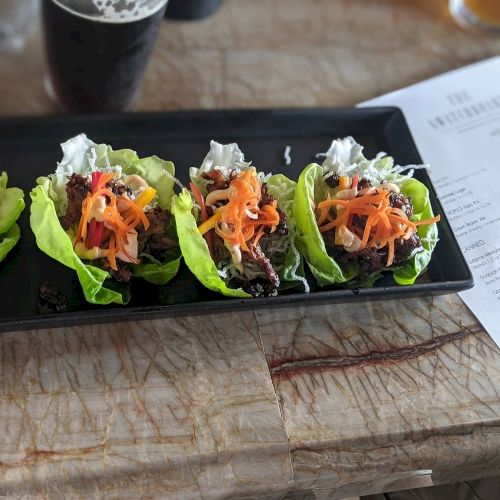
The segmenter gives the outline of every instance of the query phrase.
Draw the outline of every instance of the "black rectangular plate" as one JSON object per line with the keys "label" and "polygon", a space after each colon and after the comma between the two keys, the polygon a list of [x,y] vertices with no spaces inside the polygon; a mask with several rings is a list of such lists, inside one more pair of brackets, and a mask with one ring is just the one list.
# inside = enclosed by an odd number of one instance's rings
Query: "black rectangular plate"
{"label": "black rectangular plate", "polygon": [[[327,150],[333,138],[351,135],[364,146],[368,157],[383,149],[402,165],[422,162],[402,113],[398,108],[369,108],[272,110],[237,110],[101,115],[62,116],[0,120],[0,168],[9,173],[9,185],[24,188],[28,207],[20,218],[22,233],[21,241],[0,266],[0,330],[4,331],[186,315],[266,307],[277,307],[365,300],[377,300],[443,294],[463,290],[473,286],[473,279],[425,170],[418,170],[414,175],[429,187],[434,211],[442,216],[439,226],[440,240],[435,250],[427,273],[411,286],[397,286],[389,273],[372,288],[353,290],[331,287],[319,289],[314,285],[310,294],[291,291],[269,298],[240,300],[225,298],[202,287],[183,265],[175,279],[164,287],[155,286],[140,280],[133,280],[131,288],[132,299],[127,306],[94,306],[85,302],[75,273],[61,265],[38,250],[29,226],[29,193],[37,177],[52,173],[61,157],[60,143],[83,131],[94,141],[109,143],[115,148],[133,148],[142,156],[156,155],[175,162],[177,175],[184,184],[188,176],[188,166],[199,166],[209,148],[210,138],[224,143],[238,142],[247,159],[252,161],[259,170],[276,173],[282,172],[296,181],[301,170],[313,160],[315,153]],[[56,286],[68,297],[68,311],[50,314],[39,303],[39,286],[46,281]],[[291,146],[292,166],[284,166],[284,150],[286,145]]]}

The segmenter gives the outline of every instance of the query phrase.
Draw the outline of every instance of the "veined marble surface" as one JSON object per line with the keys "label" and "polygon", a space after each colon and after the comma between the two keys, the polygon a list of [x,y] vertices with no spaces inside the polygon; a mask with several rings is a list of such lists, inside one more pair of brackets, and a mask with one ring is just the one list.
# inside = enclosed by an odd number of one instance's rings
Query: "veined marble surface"
{"label": "veined marble surface", "polygon": [[498,350],[455,294],[436,298],[275,310],[121,324],[9,333],[0,335],[0,369],[1,391],[0,424],[0,495],[41,495],[49,497],[116,498],[158,497],[185,498],[297,498],[312,490],[318,497],[333,498],[419,486],[426,477],[436,483],[495,474],[500,466],[500,358]]}
{"label": "veined marble surface", "polygon": [[433,483],[458,481],[466,477],[494,475],[500,467],[500,351],[455,294],[427,299],[409,299],[397,301],[317,307],[289,311],[285,318],[278,312],[258,317],[259,330],[277,394],[290,444],[295,483],[304,488],[334,489],[337,497],[399,489],[390,483],[395,480],[398,486],[431,471]]}
{"label": "veined marble surface", "polygon": [[[286,309],[107,325],[0,334],[0,496],[23,498],[338,498],[498,474],[500,467],[500,352],[456,294],[442,297],[385,302]],[[165,23],[143,85],[138,110],[164,110],[201,108],[348,105],[500,52],[500,37],[467,33],[454,26],[446,12],[446,0],[399,1],[395,0],[226,0],[217,15],[200,23]],[[43,88],[44,66],[40,33],[32,35],[24,53],[2,53],[0,114],[15,115],[54,112]]]}
{"label": "veined marble surface", "polygon": [[170,498],[218,498],[222,496],[258,495],[285,491],[292,479],[288,441],[253,316],[231,315],[194,318],[1,334],[0,339],[0,371],[1,389],[0,422],[0,495],[44,494],[51,498],[74,496],[85,498],[130,498],[163,496]]}

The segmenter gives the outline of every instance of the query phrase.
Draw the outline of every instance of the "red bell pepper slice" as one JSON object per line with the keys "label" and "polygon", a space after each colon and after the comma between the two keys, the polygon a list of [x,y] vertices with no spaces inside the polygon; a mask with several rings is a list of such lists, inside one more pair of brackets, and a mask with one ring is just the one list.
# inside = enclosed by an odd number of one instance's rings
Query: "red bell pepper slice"
{"label": "red bell pepper slice", "polygon": [[88,228],[88,234],[86,243],[86,247],[90,249],[96,247],[100,247],[102,242],[104,227],[104,222],[98,221],[94,218],[90,222]]}
{"label": "red bell pepper slice", "polygon": [[103,172],[96,171],[98,172],[92,172],[91,190],[93,194],[97,188],[99,180],[103,174]]}

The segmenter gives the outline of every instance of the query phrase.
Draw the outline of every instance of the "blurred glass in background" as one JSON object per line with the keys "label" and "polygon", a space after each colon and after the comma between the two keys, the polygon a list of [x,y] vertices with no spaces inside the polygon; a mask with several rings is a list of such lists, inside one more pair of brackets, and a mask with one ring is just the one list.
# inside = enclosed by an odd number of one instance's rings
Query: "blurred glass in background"
{"label": "blurred glass in background", "polygon": [[12,49],[16,50],[21,49],[24,45],[25,37],[36,24],[39,4],[39,0],[0,0],[0,48]]}
{"label": "blurred glass in background", "polygon": [[42,0],[43,23],[49,72],[46,84],[48,92],[63,110],[77,112],[123,111],[131,109],[136,99],[143,74],[155,42],[168,0]]}
{"label": "blurred glass in background", "polygon": [[449,5],[450,11],[457,23],[464,27],[481,29],[500,33],[500,0],[449,0]]}
{"label": "blurred glass in background", "polygon": [[223,0],[170,0],[166,12],[166,17],[170,19],[183,20],[196,20],[211,16],[220,6]]}

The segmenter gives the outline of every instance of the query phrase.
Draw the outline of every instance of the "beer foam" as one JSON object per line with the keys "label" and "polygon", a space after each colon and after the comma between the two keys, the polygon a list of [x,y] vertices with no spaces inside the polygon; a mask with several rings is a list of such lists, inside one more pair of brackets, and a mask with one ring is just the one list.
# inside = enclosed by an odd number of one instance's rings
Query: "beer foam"
{"label": "beer foam", "polygon": [[92,0],[96,8],[99,12],[100,17],[109,21],[118,22],[137,20],[150,16],[160,8],[165,2],[160,1],[144,0],[120,0]]}
{"label": "beer foam", "polygon": [[149,17],[158,11],[166,4],[168,0],[91,0],[91,3],[87,0],[51,0],[60,7],[69,12],[80,17],[99,22],[122,23],[126,23],[140,20]]}

